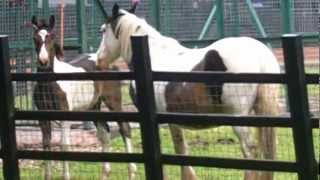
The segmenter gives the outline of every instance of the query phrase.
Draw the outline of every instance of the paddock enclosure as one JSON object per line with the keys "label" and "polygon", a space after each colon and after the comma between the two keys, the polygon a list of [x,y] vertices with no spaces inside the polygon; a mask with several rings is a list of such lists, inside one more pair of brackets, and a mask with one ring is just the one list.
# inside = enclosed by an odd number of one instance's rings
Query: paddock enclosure
{"label": "paddock enclosure", "polygon": [[[146,56],[140,56],[147,52],[145,37],[135,37],[135,44],[141,51],[135,52],[134,65],[137,70],[129,73],[121,61],[116,65],[121,68],[121,72],[102,72],[71,74],[36,74],[36,57],[32,37],[32,28],[27,26],[33,15],[46,18],[53,14],[57,20],[55,29],[56,37],[59,43],[62,36],[66,62],[82,53],[95,52],[101,39],[100,26],[105,21],[106,13],[110,14],[115,1],[123,7],[130,7],[131,0],[64,0],[65,5],[61,8],[61,0],[9,0],[0,2],[0,34],[7,34],[8,38],[1,36],[0,42],[1,122],[1,179],[44,179],[44,160],[52,160],[53,168],[53,179],[62,179],[62,161],[70,161],[70,169],[71,179],[100,179],[102,172],[102,161],[112,162],[110,179],[128,179],[127,162],[136,162],[137,168],[136,179],[161,179],[163,169],[168,180],[180,179],[180,165],[193,165],[199,179],[243,180],[244,171],[248,169],[259,172],[272,171],[276,180],[289,179],[319,179],[320,134],[319,125],[320,110],[319,59],[319,24],[320,2],[316,0],[205,0],[142,0],[138,6],[137,13],[162,33],[175,38],[188,47],[202,47],[220,38],[231,36],[252,36],[271,46],[281,65],[283,74],[278,75],[202,73],[181,73],[151,72]],[[243,117],[239,115],[215,114],[168,113],[155,111],[153,89],[162,87],[153,86],[153,81],[197,82],[202,83],[210,80],[218,80],[226,82],[245,82],[250,83],[281,84],[281,95],[279,99],[281,108],[280,117],[271,117],[267,115]],[[31,98],[35,81],[63,80],[82,81],[87,79],[98,81],[114,80],[122,83],[122,104],[123,112],[110,112],[104,105],[100,112],[93,111],[85,112],[37,111]],[[275,127],[277,131],[277,157],[271,161],[259,158],[255,160],[243,159],[238,138],[232,131],[231,126]],[[193,121],[202,124],[211,123],[219,127],[206,130],[184,130],[190,150],[190,156],[176,156],[168,128],[167,123],[187,124]],[[110,124],[111,136],[112,140],[110,153],[101,153],[101,146],[96,136],[96,128],[82,122],[104,120]],[[53,120],[52,152],[43,151],[41,134],[37,120]],[[133,153],[127,154],[117,126],[116,121],[131,121],[132,133]],[[69,121],[72,128],[70,132],[71,143],[69,152],[60,152],[60,137],[61,129],[59,121]],[[139,108],[134,107],[128,91],[129,80],[135,80],[138,87]],[[86,89],[78,91],[79,96],[85,96]],[[288,33],[301,34],[298,36],[281,36]],[[245,96],[245,94],[235,94],[235,96]],[[181,107],[189,103],[184,101]],[[63,13],[63,26],[61,19]]]}

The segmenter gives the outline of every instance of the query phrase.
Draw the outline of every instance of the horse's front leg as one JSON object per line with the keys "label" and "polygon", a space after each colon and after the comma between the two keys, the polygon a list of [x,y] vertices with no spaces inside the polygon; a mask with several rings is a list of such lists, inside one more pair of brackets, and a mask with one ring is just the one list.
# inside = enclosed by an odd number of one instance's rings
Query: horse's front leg
{"label": "horse's front leg", "polygon": [[[172,138],[174,144],[175,152],[178,154],[188,155],[188,146],[186,142],[185,141],[184,135],[182,129],[176,125],[169,125],[170,130]],[[197,178],[197,177],[194,170],[191,166],[185,166],[181,167],[182,176],[181,177],[182,180],[196,180]]]}
{"label": "horse's front leg", "polygon": [[[122,100],[121,83],[118,81],[105,81],[103,85],[103,92],[104,102],[110,111],[122,112]],[[125,144],[125,148],[127,153],[132,153],[133,151],[133,147],[131,139],[131,129],[129,123],[118,123],[121,135]],[[137,167],[135,163],[129,163],[128,168],[128,179],[131,180],[135,179],[136,171],[137,171]]]}
{"label": "horse's front leg", "polygon": [[[97,136],[102,145],[102,152],[108,152],[110,151],[110,147],[111,141],[110,143],[111,138],[109,129],[107,126],[106,122],[102,121],[98,121],[95,123],[97,130]],[[107,180],[110,175],[111,169],[111,167],[109,163],[108,162],[104,162],[103,165],[102,173],[103,172],[101,180]]]}
{"label": "horse's front leg", "polygon": [[[43,149],[46,151],[51,151],[51,144],[50,146],[51,138],[51,122],[49,121],[41,121],[43,122],[39,122],[40,128],[42,133],[42,137]],[[51,180],[52,174],[51,168],[52,169],[51,165],[51,161],[44,161],[45,166],[45,170],[44,174],[45,180]]]}
{"label": "horse's front leg", "polygon": [[[61,150],[63,151],[67,151],[69,150],[70,142],[70,126],[69,122],[63,121],[61,123],[61,144],[62,142]],[[69,165],[67,161],[63,161],[63,179],[65,180],[69,180],[70,178]]]}
{"label": "horse's front leg", "polygon": [[[245,158],[252,159],[256,159],[258,150],[257,144],[254,138],[254,133],[250,131],[250,128],[248,127],[242,127],[234,126],[233,129],[235,133],[238,137],[239,139],[242,152]],[[255,180],[259,179],[258,172],[254,171],[246,170],[244,179],[247,180]]]}
{"label": "horse's front leg", "polygon": [[[127,154],[128,153],[132,153],[133,151],[133,147],[131,139],[131,129],[129,123],[119,123],[120,131],[122,137],[124,142],[125,142],[125,146]],[[129,163],[128,168],[128,174],[129,178],[127,179],[131,180],[135,179],[135,175],[137,170],[137,167],[135,163]]]}

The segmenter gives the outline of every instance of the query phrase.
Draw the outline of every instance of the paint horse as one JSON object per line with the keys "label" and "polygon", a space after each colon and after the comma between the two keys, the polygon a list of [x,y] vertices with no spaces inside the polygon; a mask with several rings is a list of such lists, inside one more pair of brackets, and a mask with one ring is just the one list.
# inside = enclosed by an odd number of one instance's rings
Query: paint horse
{"label": "paint horse", "polygon": [[[119,81],[105,81],[101,82],[85,81],[38,81],[35,86],[33,96],[34,103],[39,110],[90,110],[99,109],[103,101],[110,111],[122,111],[121,103],[122,99],[121,92],[121,85]],[[37,72],[67,73],[93,71],[96,70],[96,55],[94,54],[80,56],[69,63],[63,62],[63,53],[61,48],[55,41],[53,29],[55,22],[54,16],[51,16],[48,24],[43,20],[39,20],[34,16],[32,19],[32,25],[34,29],[34,40],[37,56]],[[107,152],[110,147],[110,134],[108,124],[104,121],[94,121],[97,128],[97,136],[102,145],[102,151]],[[43,137],[43,145],[44,149],[50,151],[51,147],[50,142],[52,137],[51,132],[52,131],[51,122],[47,121],[40,121],[39,123]],[[125,143],[127,152],[132,152],[131,135],[131,130],[128,123],[119,123],[120,133]],[[62,150],[67,151],[70,144],[70,123],[63,121],[61,123],[62,131],[61,135],[62,145]],[[50,162],[45,161],[45,180],[52,179],[52,170]],[[70,179],[68,162],[63,162],[63,179]],[[103,179],[107,178],[110,173],[110,167],[109,163],[104,163],[103,168]],[[136,168],[135,164],[129,164],[129,178],[134,179]]]}
{"label": "paint horse", "polygon": [[[221,71],[233,73],[280,73],[280,68],[277,60],[269,48],[262,43],[252,38],[246,37],[225,38],[217,41],[207,47],[198,49],[189,49],[179,44],[175,39],[168,37],[162,35],[152,27],[144,20],[139,18],[135,15],[133,10],[129,11],[123,10],[116,3],[112,10],[112,14],[102,26],[104,32],[97,55],[98,59],[107,63],[113,62],[116,58],[121,57],[129,64],[131,63],[132,54],[131,35],[148,35],[148,39],[152,70],[155,71],[182,71],[186,72],[191,71]],[[277,98],[280,88],[276,85],[233,83],[167,83],[160,85],[155,82],[156,106],[158,111],[173,111],[195,113],[226,113],[244,115],[249,115],[250,113],[276,115],[279,113]],[[275,130],[272,128],[257,128],[258,139],[248,127],[233,127],[234,132],[238,136],[244,157],[252,159],[257,158],[274,159],[276,147],[275,137]],[[198,126],[181,126],[169,124],[170,129],[176,153],[183,154],[188,154],[188,148],[181,128],[197,129],[204,128],[208,128],[213,126],[204,127]],[[268,180],[273,179],[273,174],[270,172],[259,173],[251,171],[246,171],[244,177],[247,180]],[[181,167],[182,173],[181,180],[198,179],[191,165]]]}

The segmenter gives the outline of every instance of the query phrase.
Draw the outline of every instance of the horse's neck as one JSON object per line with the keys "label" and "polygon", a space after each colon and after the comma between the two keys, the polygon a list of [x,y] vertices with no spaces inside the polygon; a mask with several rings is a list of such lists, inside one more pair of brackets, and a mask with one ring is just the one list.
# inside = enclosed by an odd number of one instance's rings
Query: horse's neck
{"label": "horse's neck", "polygon": [[45,68],[37,67],[37,72],[44,73],[53,72],[53,67]]}
{"label": "horse's neck", "polygon": [[44,68],[40,66],[37,66],[37,71],[35,72],[46,73],[54,72],[54,60],[50,60],[50,64],[49,67],[46,67]]}
{"label": "horse's neck", "polygon": [[147,35],[148,37],[149,44],[151,56],[154,54],[166,54],[179,53],[188,49],[180,44],[174,39],[163,35],[147,23],[145,20],[141,19],[134,19],[126,18],[128,19],[124,19],[120,24],[123,26],[123,30],[119,33],[122,33],[120,40],[122,44],[120,52],[121,57],[125,59],[128,63],[130,63],[132,55],[131,42],[130,37],[133,35]]}

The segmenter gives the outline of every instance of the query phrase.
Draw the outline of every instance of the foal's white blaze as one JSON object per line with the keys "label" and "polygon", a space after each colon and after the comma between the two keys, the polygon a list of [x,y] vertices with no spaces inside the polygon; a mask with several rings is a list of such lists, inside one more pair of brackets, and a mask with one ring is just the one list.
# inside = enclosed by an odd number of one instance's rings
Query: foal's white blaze
{"label": "foal's white blaze", "polygon": [[106,52],[105,41],[106,37],[105,39],[106,33],[105,35],[106,28],[106,24],[103,24],[100,28],[100,32],[104,33],[102,35],[102,40],[96,54],[97,54],[97,58],[102,59],[107,56]]}
{"label": "foal's white blaze", "polygon": [[44,64],[46,64],[49,60],[49,55],[45,46],[45,41],[46,37],[48,34],[47,30],[40,30],[39,33],[38,33],[41,38],[42,42],[41,49],[40,47],[39,60]]}

